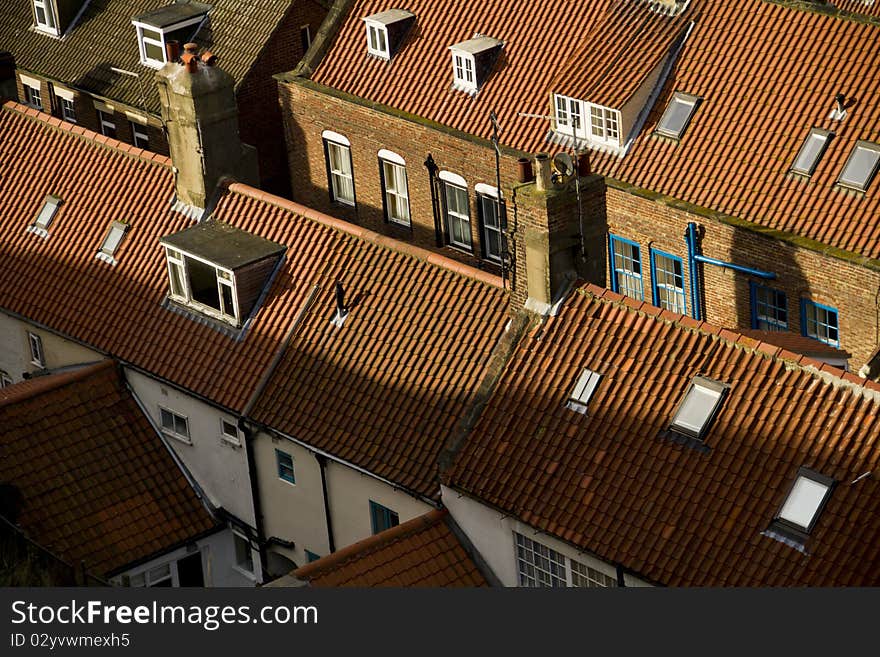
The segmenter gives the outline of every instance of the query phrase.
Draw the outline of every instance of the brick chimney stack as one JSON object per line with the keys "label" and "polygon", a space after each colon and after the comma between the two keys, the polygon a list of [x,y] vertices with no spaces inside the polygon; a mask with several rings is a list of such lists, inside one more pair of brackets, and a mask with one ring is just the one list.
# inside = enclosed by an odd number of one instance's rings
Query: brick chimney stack
{"label": "brick chimney stack", "polygon": [[255,148],[241,142],[239,137],[237,104],[234,92],[234,79],[217,65],[217,58],[209,52],[200,54],[197,44],[187,43],[179,59],[170,55],[178,53],[176,44],[169,43],[169,62],[156,73],[163,120],[166,126],[171,157],[176,173],[176,190],[178,207],[196,216],[204,209],[221,178],[229,176],[240,182],[256,185],[259,180]]}
{"label": "brick chimney stack", "polygon": [[14,58],[11,53],[4,51],[0,51],[0,102],[11,99],[14,100],[18,98],[15,73],[16,67]]}

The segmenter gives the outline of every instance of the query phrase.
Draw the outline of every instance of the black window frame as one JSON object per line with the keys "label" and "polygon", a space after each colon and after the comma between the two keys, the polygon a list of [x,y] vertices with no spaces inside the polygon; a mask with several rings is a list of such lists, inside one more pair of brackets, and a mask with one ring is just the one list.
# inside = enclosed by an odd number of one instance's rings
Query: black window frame
{"label": "black window frame", "polygon": [[[706,377],[702,375],[695,375],[691,380],[685,392],[676,406],[667,430],[673,434],[702,443],[713,425],[715,420],[719,413],[730,387],[727,383]],[[694,388],[698,383],[704,387],[713,389],[719,392],[719,397],[711,412],[702,426],[700,431],[696,432],[686,427],[675,424],[675,419]]]}
{"label": "black window frame", "polygon": [[[778,507],[770,527],[774,531],[796,542],[803,543],[809,538],[819,519],[836,485],[836,480],[806,466],[800,466],[788,489],[784,498]],[[801,476],[828,487],[807,528],[780,517],[782,511],[789,499]]]}

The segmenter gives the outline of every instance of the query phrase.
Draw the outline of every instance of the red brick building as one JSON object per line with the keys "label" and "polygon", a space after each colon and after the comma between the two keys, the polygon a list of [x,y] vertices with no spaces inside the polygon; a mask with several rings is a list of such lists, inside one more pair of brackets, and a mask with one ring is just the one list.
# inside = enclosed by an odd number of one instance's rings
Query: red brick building
{"label": "red brick building", "polygon": [[[880,232],[877,228],[880,145],[880,24],[874,7],[856,3],[764,2],[605,0],[559,9],[558,3],[540,0],[527,6],[502,0],[464,10],[450,2],[411,2],[404,11],[382,0],[339,1],[310,54],[296,70],[279,77],[294,199],[376,230],[431,247],[506,276],[517,301],[531,297],[524,263],[541,242],[549,251],[550,296],[556,299],[572,273],[671,310],[733,328],[793,331],[850,353],[850,368],[859,369],[876,349],[880,327]],[[546,195],[562,217],[541,216],[544,200],[518,184],[518,158],[588,149],[595,177],[581,180],[580,214],[572,181]],[[497,119],[499,158],[493,147],[493,112]],[[504,208],[494,204],[500,179]],[[549,42],[561,47],[540,58]]]}
{"label": "red brick building", "polygon": [[170,0],[138,0],[130,2],[90,3],[80,0],[13,0],[0,7],[0,31],[3,49],[13,53],[17,66],[18,100],[31,106],[104,135],[161,154],[168,154],[167,138],[159,114],[159,99],[155,90],[154,73],[167,59],[165,48],[167,41],[193,42],[215,54],[235,80],[241,140],[256,147],[260,166],[260,186],[286,196],[289,186],[275,81],[271,75],[295,67],[316,34],[328,10],[324,0],[272,0],[255,4],[236,0],[217,0],[207,3],[190,1],[174,3]]}

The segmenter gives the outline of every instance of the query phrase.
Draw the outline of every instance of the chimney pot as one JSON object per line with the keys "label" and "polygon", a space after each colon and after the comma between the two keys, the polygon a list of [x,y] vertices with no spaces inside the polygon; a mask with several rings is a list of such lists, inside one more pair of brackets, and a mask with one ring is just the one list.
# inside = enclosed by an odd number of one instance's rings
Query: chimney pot
{"label": "chimney pot", "polygon": [[528,158],[519,158],[517,162],[518,182],[523,183],[531,182],[534,178],[531,162]]}
{"label": "chimney pot", "polygon": [[171,40],[166,43],[166,54],[168,62],[175,63],[179,62],[180,54],[180,45],[178,41],[174,40]]}
{"label": "chimney pot", "polygon": [[209,51],[205,51],[201,56],[201,61],[208,66],[214,66],[217,62],[217,56]]}
{"label": "chimney pot", "polygon": [[186,52],[180,58],[182,63],[187,69],[191,73],[196,73],[198,69],[198,57],[190,52]]}
{"label": "chimney pot", "polygon": [[189,42],[184,45],[184,50],[186,53],[197,54],[198,50],[198,44],[193,42]]}
{"label": "chimney pot", "polygon": [[536,176],[536,185],[538,190],[545,191],[551,188],[551,170],[549,156],[545,153],[540,153],[535,156],[537,173]]}
{"label": "chimney pot", "polygon": [[577,153],[577,169],[579,177],[585,177],[591,174],[590,154],[588,150],[582,150]]}

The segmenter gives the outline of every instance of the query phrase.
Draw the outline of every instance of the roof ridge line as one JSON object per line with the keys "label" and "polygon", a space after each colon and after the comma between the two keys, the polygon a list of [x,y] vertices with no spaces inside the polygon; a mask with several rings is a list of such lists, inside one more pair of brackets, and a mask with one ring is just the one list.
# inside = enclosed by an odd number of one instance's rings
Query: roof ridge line
{"label": "roof ridge line", "polygon": [[323,225],[385,248],[408,255],[485,284],[504,289],[502,278],[424,248],[404,242],[307,207],[296,202],[273,195],[244,183],[235,182],[228,185],[229,191],[251,197],[290,211]]}
{"label": "roof ridge line", "polygon": [[445,509],[435,509],[425,514],[420,515],[408,521],[389,529],[361,540],[295,570],[295,576],[300,579],[305,580],[312,578],[331,568],[340,565],[352,557],[368,550],[374,550],[385,546],[414,532],[440,523],[449,512]]}
{"label": "roof ridge line", "polygon": [[590,295],[598,300],[625,306],[633,311],[685,329],[709,335],[752,353],[784,362],[787,367],[800,369],[820,379],[836,388],[845,388],[873,401],[880,401],[880,384],[869,379],[865,379],[824,362],[792,352],[772,344],[746,336],[733,330],[718,327],[705,321],[696,320],[685,315],[662,309],[645,301],[640,301],[590,283],[585,286],[581,286],[580,291]]}
{"label": "roof ridge line", "polygon": [[[96,363],[92,363],[68,372],[45,375],[28,379],[6,388],[0,398],[0,409],[53,391],[84,379],[106,369],[110,369],[116,365],[112,359],[106,359]],[[16,387],[26,382],[32,385],[22,386],[16,391]]]}
{"label": "roof ridge line", "polygon": [[172,167],[172,162],[170,157],[144,150],[116,139],[107,137],[77,124],[71,123],[13,100],[2,103],[2,110],[16,113],[32,120],[36,120],[62,131],[69,133],[98,145],[121,153],[136,159],[166,167]]}

